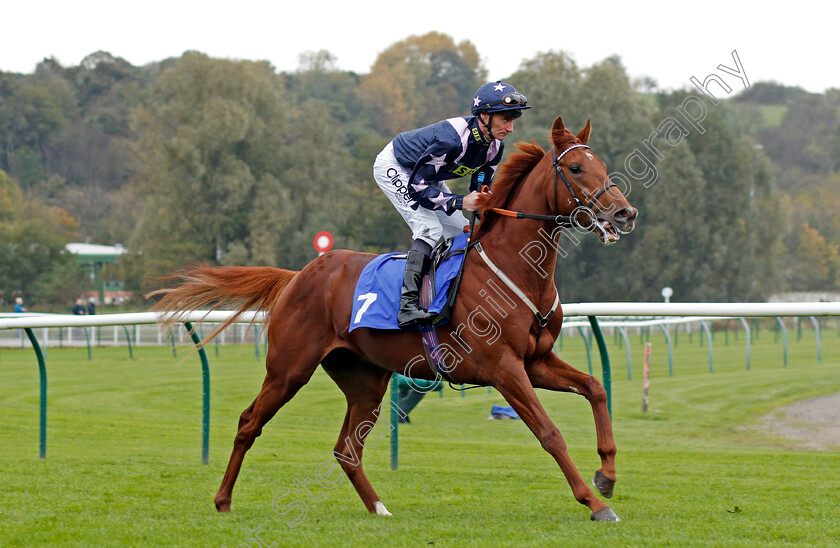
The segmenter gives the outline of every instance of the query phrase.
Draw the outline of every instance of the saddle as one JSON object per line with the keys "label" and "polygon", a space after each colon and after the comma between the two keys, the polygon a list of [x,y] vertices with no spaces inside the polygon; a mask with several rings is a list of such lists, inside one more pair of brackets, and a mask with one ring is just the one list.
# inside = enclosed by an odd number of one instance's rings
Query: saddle
{"label": "saddle", "polygon": [[[391,253],[378,256],[363,269],[355,288],[349,331],[362,327],[377,329],[399,329],[396,318],[399,308],[399,303],[406,253]],[[425,276],[421,296],[421,305],[430,312],[437,314],[433,324],[442,324],[450,318],[457,294],[459,275],[461,271],[468,239],[467,234],[461,234],[449,240],[440,240],[431,253],[432,265],[429,274]]]}
{"label": "saddle", "polygon": [[[431,370],[450,383],[454,382],[441,358],[435,326],[448,322],[455,305],[469,239],[468,234],[464,233],[448,240],[440,239],[432,251],[430,272],[424,276],[420,294],[420,305],[426,310],[436,314],[431,326],[412,328],[408,330],[420,331],[427,364]],[[399,329],[397,318],[406,253],[393,253],[378,256],[363,269],[355,288],[353,306],[349,331],[361,327],[380,329]]]}

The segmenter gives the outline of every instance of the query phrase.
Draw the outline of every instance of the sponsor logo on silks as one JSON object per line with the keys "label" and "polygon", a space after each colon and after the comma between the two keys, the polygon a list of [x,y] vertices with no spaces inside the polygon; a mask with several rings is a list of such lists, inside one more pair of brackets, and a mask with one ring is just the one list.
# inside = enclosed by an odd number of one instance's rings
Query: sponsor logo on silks
{"label": "sponsor logo on silks", "polygon": [[408,189],[401,180],[399,172],[394,168],[390,168],[385,172],[393,186],[398,197],[403,203],[408,204],[411,200],[408,194]]}
{"label": "sponsor logo on silks", "polygon": [[468,176],[476,172],[480,167],[472,168],[468,168],[467,166],[459,165],[454,169],[450,171],[451,173],[460,177]]}
{"label": "sponsor logo on silks", "polygon": [[479,142],[483,141],[482,137],[478,128],[474,127],[471,132],[475,140],[475,141]]}
{"label": "sponsor logo on silks", "polygon": [[484,172],[480,172],[477,177],[477,182],[479,183],[483,183],[485,180],[486,173]]}

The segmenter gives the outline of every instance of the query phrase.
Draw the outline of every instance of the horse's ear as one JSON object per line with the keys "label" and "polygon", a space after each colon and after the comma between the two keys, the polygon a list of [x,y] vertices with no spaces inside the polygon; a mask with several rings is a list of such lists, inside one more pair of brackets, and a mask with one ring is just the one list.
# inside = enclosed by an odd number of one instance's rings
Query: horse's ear
{"label": "horse's ear", "polygon": [[562,117],[558,116],[555,121],[553,125],[551,133],[552,141],[556,146],[559,141],[564,134],[566,130],[562,120]]}
{"label": "horse's ear", "polygon": [[587,143],[590,137],[591,131],[591,126],[590,119],[587,119],[586,125],[577,135],[577,139],[579,139],[583,144]]}

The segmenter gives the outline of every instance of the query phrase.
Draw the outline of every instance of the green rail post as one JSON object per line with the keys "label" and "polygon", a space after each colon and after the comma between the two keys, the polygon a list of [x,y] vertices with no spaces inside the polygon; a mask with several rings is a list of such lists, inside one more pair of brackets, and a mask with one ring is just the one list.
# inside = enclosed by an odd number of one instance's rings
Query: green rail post
{"label": "green rail post", "polygon": [[90,339],[88,331],[86,326],[82,326],[85,335],[87,346],[87,350],[89,361],[92,360],[91,348],[90,343]]}
{"label": "green rail post", "polygon": [[821,344],[820,329],[819,324],[816,318],[810,315],[810,319],[814,327],[815,331],[816,337],[817,357],[818,363],[822,363]]}
{"label": "green rail post", "polygon": [[132,347],[130,335],[126,325],[122,325],[122,327],[125,332],[128,345],[129,354],[131,360],[134,360]]}
{"label": "green rail post", "polygon": [[40,420],[39,443],[39,459],[46,459],[46,441],[47,419],[47,380],[45,360],[38,341],[31,328],[24,328],[36,354],[38,360],[40,383]]}
{"label": "green rail post", "polygon": [[260,359],[260,330],[256,328],[256,324],[253,325],[254,333],[255,356],[258,362]]}
{"label": "green rail post", "polygon": [[606,344],[597,320],[595,316],[588,317],[594,335],[597,342],[601,358],[602,366],[603,384],[606,392],[608,412],[611,418],[611,375],[609,358]]}
{"label": "green rail post", "polygon": [[397,470],[398,466],[398,439],[399,417],[397,412],[398,394],[398,384],[397,375],[393,374],[390,381],[390,414],[391,422],[390,445],[390,470]]}
{"label": "green rail post", "polygon": [[783,353],[784,359],[784,367],[787,367],[788,359],[788,345],[786,329],[782,320],[778,317],[776,317],[776,323],[780,329],[782,335],[783,341],[784,355]]}
{"label": "green rail post", "polygon": [[739,318],[739,319],[742,324],[745,331],[746,347],[746,369],[750,371],[751,357],[751,337],[749,325],[743,317]]}
{"label": "green rail post", "polygon": [[712,335],[705,321],[700,321],[701,326],[706,333],[708,348],[709,368],[709,372],[713,374],[713,358],[712,339]]}
{"label": "green rail post", "polygon": [[588,369],[591,376],[593,373],[592,363],[591,356],[591,350],[589,341],[581,327],[577,327],[578,330],[583,340],[585,345],[588,363]]}
{"label": "green rail post", "polygon": [[671,341],[669,333],[666,326],[663,324],[658,324],[665,336],[666,341],[668,348],[669,372],[669,376],[672,377],[673,375],[673,355]]}
{"label": "green rail post", "polygon": [[[220,333],[215,337],[213,339],[215,351],[215,356],[219,358],[219,339],[221,335],[221,333]],[[215,324],[214,327],[215,329]]]}
{"label": "green rail post", "polygon": [[208,464],[209,460],[209,430],[210,416],[209,412],[210,404],[210,378],[209,365],[205,350],[200,344],[201,342],[191,322],[185,322],[184,325],[190,335],[191,338],[198,348],[198,352],[201,360],[202,370],[202,387],[203,391],[202,408],[202,464]]}
{"label": "green rail post", "polygon": [[629,345],[629,341],[626,332],[623,327],[617,327],[618,331],[623,338],[626,351],[627,369],[627,373],[628,381],[632,380],[631,355],[631,351]]}

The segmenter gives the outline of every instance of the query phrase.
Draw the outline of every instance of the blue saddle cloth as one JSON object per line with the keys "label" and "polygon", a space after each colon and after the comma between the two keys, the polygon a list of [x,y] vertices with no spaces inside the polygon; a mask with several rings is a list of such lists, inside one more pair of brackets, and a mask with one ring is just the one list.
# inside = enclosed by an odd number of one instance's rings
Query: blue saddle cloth
{"label": "blue saddle cloth", "polygon": [[[350,331],[360,327],[379,329],[399,329],[397,319],[402,283],[405,267],[405,253],[391,253],[378,256],[364,268],[356,285],[353,298],[353,306],[350,322]],[[450,283],[457,275],[464,258],[464,253],[457,253],[446,258],[435,272],[435,295],[428,312],[439,313],[446,302]],[[453,238],[451,250],[466,248],[467,235],[463,234]]]}

